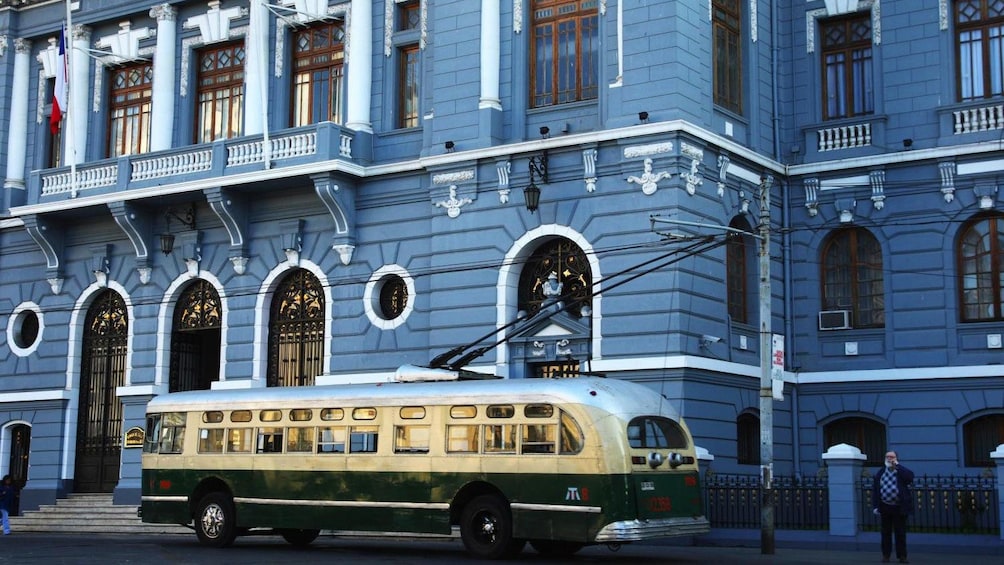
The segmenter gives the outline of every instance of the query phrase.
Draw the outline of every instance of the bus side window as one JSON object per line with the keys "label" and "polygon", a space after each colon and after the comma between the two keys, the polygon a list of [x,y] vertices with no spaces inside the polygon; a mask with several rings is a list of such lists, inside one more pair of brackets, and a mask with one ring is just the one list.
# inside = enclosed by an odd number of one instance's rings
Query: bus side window
{"label": "bus side window", "polygon": [[300,453],[313,453],[313,445],[314,429],[306,427],[292,427],[287,429],[286,450],[287,454],[293,452]]}
{"label": "bus side window", "polygon": [[318,429],[318,453],[328,454],[333,453],[345,453],[345,427],[322,427]]}
{"label": "bus side window", "polygon": [[565,454],[573,454],[578,453],[582,450],[584,443],[584,437],[580,427],[574,418],[565,411],[560,411],[561,432],[560,437],[560,453]]}
{"label": "bus side window", "polygon": [[476,453],[478,450],[478,433],[479,425],[451,425],[447,426],[447,452],[454,453]]}
{"label": "bus side window", "polygon": [[350,430],[350,453],[375,453],[377,450],[378,430],[378,426],[353,426]]}
{"label": "bus side window", "polygon": [[161,424],[161,414],[153,414],[148,416],[147,415],[146,432],[143,450],[144,453],[158,453]]}
{"label": "bus side window", "polygon": [[522,426],[523,432],[521,452],[525,454],[550,454],[555,453],[555,440],[556,424],[525,424]]}
{"label": "bus side window", "polygon": [[227,453],[250,453],[252,445],[252,428],[229,428],[227,431]]}
{"label": "bus side window", "polygon": [[283,428],[277,427],[263,427],[259,429],[257,439],[257,453],[281,453],[283,449]]}
{"label": "bus side window", "polygon": [[395,426],[395,453],[428,453],[429,447],[430,430],[429,426],[407,425],[407,426]]}
{"label": "bus side window", "polygon": [[489,453],[515,453],[516,447],[516,426],[511,424],[484,425],[484,452]]}
{"label": "bus side window", "polygon": [[185,434],[185,413],[165,413],[162,417],[159,453],[165,453],[178,454],[182,453]]}
{"label": "bus side window", "polygon": [[221,428],[206,429],[204,428],[199,430],[199,436],[198,453],[223,453],[225,429]]}

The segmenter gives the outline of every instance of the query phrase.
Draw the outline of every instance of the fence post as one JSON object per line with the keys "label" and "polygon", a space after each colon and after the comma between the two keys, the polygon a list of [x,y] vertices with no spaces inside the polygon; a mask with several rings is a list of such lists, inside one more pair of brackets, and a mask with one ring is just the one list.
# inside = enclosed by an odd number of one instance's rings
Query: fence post
{"label": "fence post", "polygon": [[995,461],[997,468],[997,483],[998,505],[998,512],[1000,532],[1000,539],[1004,541],[1004,472],[1001,471],[1004,469],[1004,443],[997,446],[996,450],[990,453],[990,457]]}
{"label": "fence post", "polygon": [[857,535],[859,527],[861,506],[860,501],[861,495],[860,482],[861,470],[866,457],[858,448],[845,444],[837,444],[821,456],[827,465],[830,535],[853,536]]}

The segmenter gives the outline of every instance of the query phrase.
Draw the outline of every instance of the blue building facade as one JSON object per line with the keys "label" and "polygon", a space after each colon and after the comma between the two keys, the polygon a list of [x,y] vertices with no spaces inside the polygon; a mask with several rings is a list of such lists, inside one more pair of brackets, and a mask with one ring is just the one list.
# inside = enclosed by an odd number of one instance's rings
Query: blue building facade
{"label": "blue building facade", "polygon": [[[784,400],[772,404],[774,473],[816,474],[828,446],[855,444],[876,464],[889,448],[922,473],[980,473],[993,464],[988,453],[1004,441],[1004,204],[997,185],[1004,154],[1004,48],[992,38],[1004,25],[1004,12],[991,0],[707,0],[344,0],[130,2],[83,0],[72,4],[0,1],[0,161],[6,164],[0,224],[0,465],[25,482],[21,508],[35,507],[71,492],[114,492],[117,503],[136,503],[140,492],[139,436],[148,399],[173,390],[385,382],[402,363],[455,365],[508,378],[556,377],[588,371],[645,383],[678,407],[718,472],[759,472],[762,336],[780,336]],[[758,237],[768,235],[770,299],[762,301]],[[548,286],[559,285],[563,311],[541,309]]]}

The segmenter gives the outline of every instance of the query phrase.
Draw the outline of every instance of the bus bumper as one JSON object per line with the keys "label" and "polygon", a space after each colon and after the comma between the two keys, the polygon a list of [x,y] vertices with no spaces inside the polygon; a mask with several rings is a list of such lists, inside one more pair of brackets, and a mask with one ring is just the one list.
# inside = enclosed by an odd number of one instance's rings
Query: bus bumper
{"label": "bus bumper", "polygon": [[596,534],[595,543],[611,543],[637,541],[660,538],[704,534],[710,532],[710,523],[704,516],[691,518],[677,518],[646,520],[631,520],[615,522],[605,526]]}

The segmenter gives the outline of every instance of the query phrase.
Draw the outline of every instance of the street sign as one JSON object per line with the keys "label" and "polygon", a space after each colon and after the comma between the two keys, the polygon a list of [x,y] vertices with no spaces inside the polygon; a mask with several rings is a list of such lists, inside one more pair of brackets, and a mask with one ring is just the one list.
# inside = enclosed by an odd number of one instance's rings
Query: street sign
{"label": "street sign", "polygon": [[783,393],[784,383],[783,372],[784,374],[784,335],[772,334],[772,360],[771,367],[772,389],[772,395],[774,400],[783,401],[784,399]]}

